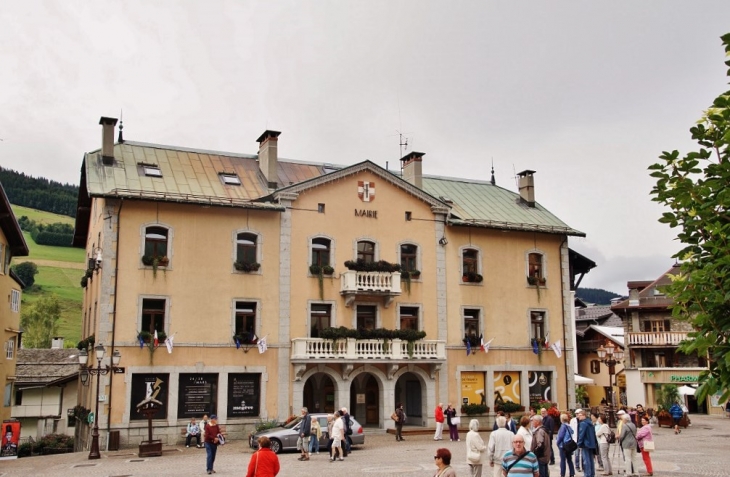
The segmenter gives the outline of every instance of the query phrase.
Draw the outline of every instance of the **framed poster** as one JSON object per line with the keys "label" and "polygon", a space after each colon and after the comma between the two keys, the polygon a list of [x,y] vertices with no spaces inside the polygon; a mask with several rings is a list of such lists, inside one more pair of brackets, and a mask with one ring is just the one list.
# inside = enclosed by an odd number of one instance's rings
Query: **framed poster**
{"label": "framed poster", "polygon": [[165,373],[146,373],[144,374],[133,374],[132,379],[130,409],[130,420],[146,420],[145,416],[137,411],[137,405],[141,402],[150,397],[162,402],[162,406],[158,412],[153,416],[153,419],[163,419],[167,418],[169,383],[169,374]]}
{"label": "framed poster", "polygon": [[178,409],[177,418],[202,417],[203,414],[217,414],[218,373],[180,373],[179,378]]}
{"label": "framed poster", "polygon": [[504,402],[512,402],[521,405],[521,399],[520,372],[516,371],[503,371],[501,372],[495,371],[493,384],[494,386],[494,405],[500,404]]}
{"label": "framed poster", "polygon": [[461,388],[462,404],[486,404],[485,389],[485,383],[484,372],[461,372]]}
{"label": "framed poster", "polygon": [[552,402],[552,390],[551,386],[552,376],[552,372],[536,371],[537,372],[530,371],[528,374],[530,401],[530,405],[543,401],[548,401]]}
{"label": "framed poster", "polygon": [[260,390],[261,374],[255,373],[243,373],[239,374],[228,374],[227,416],[230,418],[235,417],[247,417],[258,416],[260,413]]}
{"label": "framed poster", "polygon": [[5,420],[2,422],[1,435],[0,460],[11,459],[17,459],[18,455],[18,450],[20,435],[21,425],[20,421],[14,420]]}

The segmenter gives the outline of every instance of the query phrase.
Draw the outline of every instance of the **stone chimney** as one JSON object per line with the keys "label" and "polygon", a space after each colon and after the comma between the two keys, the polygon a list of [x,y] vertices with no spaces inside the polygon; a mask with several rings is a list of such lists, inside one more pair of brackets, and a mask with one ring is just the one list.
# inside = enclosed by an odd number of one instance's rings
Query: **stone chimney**
{"label": "stone chimney", "polygon": [[103,166],[111,166],[114,162],[114,130],[117,123],[117,118],[101,117],[99,124],[102,125],[102,146],[101,153]]}
{"label": "stone chimney", "polygon": [[426,153],[416,152],[414,151],[401,158],[402,166],[402,178],[413,185],[419,188],[422,188],[422,158]]}
{"label": "stone chimney", "polygon": [[62,337],[53,337],[52,340],[52,344],[51,349],[63,349],[64,347],[64,338]]}
{"label": "stone chimney", "polygon": [[278,162],[278,136],[282,133],[277,131],[267,130],[256,140],[259,144],[259,150],[258,154],[259,166],[267,181],[268,187],[274,189],[278,186],[277,182],[278,174],[277,170]]}
{"label": "stone chimney", "polygon": [[525,170],[517,174],[519,178],[518,187],[521,199],[524,202],[530,207],[535,207],[534,178],[535,171],[529,170]]}

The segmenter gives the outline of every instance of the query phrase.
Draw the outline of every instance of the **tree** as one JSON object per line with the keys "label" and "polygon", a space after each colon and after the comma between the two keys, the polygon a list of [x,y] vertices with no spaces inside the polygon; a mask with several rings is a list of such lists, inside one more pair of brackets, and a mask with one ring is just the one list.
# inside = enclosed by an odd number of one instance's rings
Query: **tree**
{"label": "tree", "polygon": [[[702,401],[709,394],[723,391],[722,402],[730,395],[730,243],[727,239],[730,235],[730,90],[716,97],[712,105],[690,131],[700,148],[681,157],[677,151],[663,152],[659,162],[649,167],[657,182],[652,190],[653,200],[668,207],[659,221],[679,230],[677,236],[684,247],[673,256],[682,260],[681,271],[664,291],[675,301],[672,310],[674,318],[689,320],[694,329],[680,348],[683,353],[709,357],[709,369],[701,373],[697,398]],[[726,57],[730,58],[730,33],[721,37],[726,53]],[[730,67],[730,59],[724,63]]]}
{"label": "tree", "polygon": [[32,262],[23,262],[19,264],[12,267],[14,271],[23,282],[26,287],[31,287],[34,283],[35,279],[34,278],[38,271],[36,264]]}
{"label": "tree", "polygon": [[61,312],[61,307],[57,297],[54,295],[49,296],[43,296],[34,303],[29,306],[24,308],[21,317],[21,324],[23,328],[23,343],[26,348],[50,348],[52,343],[52,338],[57,335],[57,327]]}

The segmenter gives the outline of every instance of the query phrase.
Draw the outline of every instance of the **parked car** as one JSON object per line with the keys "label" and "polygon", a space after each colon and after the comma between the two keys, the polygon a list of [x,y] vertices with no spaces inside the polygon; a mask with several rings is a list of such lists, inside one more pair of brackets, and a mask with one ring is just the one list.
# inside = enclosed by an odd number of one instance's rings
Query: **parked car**
{"label": "parked car", "polygon": [[[271,450],[278,454],[284,451],[296,450],[296,446],[299,435],[299,431],[301,423],[301,415],[290,422],[280,427],[269,429],[256,433],[249,438],[249,444],[251,448],[258,449],[258,443],[257,439],[262,436],[267,436],[271,441]],[[350,415],[350,422],[352,433],[350,437],[353,446],[360,445],[364,445],[364,436],[363,427]],[[327,413],[311,413],[309,417],[316,417],[322,430],[322,436],[320,440],[320,448],[326,448],[329,440],[329,436],[327,432]]]}

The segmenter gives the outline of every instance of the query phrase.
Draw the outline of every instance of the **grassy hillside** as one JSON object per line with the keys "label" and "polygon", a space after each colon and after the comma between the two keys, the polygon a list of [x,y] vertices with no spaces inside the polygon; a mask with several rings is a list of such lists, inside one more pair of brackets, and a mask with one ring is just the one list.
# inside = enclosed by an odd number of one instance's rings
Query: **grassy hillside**
{"label": "grassy hillside", "polygon": [[[85,250],[76,248],[37,245],[27,232],[23,233],[30,252],[29,257],[17,257],[13,258],[13,264],[29,261],[37,263],[39,273],[35,276],[35,285],[30,289],[24,290],[22,297],[22,307],[28,306],[44,295],[54,294],[58,297],[62,310],[59,325],[59,335],[64,337],[67,346],[76,344],[81,337],[83,290],[80,286],[80,280],[85,268]],[[17,218],[24,215],[31,219],[44,224],[60,222],[74,224],[73,218],[19,206],[12,205],[12,209]]]}

